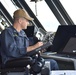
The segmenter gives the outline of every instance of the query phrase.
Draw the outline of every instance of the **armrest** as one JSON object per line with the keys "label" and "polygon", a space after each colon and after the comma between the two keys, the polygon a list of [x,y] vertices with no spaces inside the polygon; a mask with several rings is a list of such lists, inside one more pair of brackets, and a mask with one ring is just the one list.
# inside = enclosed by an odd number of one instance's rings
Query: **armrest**
{"label": "armrest", "polygon": [[5,68],[17,68],[26,67],[29,63],[29,65],[33,63],[33,61],[31,57],[27,57],[23,58],[17,58],[7,61],[5,65]]}

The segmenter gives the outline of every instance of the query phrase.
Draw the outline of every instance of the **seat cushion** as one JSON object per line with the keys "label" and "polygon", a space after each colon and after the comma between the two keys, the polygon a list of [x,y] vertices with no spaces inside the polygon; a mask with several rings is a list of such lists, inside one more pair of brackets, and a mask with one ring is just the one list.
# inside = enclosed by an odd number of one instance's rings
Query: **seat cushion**
{"label": "seat cushion", "polygon": [[31,57],[26,57],[24,58],[18,58],[7,61],[5,65],[5,68],[18,68],[25,67],[29,64],[32,64],[33,61]]}

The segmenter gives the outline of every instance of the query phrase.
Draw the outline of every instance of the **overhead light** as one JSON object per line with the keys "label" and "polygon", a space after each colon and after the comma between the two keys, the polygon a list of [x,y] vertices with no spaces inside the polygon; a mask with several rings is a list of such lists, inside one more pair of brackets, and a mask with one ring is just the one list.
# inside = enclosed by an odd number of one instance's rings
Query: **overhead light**
{"label": "overhead light", "polygon": [[43,0],[31,0],[31,2],[35,2],[35,7],[36,17],[37,15],[37,2],[41,1]]}
{"label": "overhead light", "polygon": [[35,0],[31,0],[31,2],[35,2]]}
{"label": "overhead light", "polygon": [[41,1],[43,0],[31,0],[31,2],[36,2]]}

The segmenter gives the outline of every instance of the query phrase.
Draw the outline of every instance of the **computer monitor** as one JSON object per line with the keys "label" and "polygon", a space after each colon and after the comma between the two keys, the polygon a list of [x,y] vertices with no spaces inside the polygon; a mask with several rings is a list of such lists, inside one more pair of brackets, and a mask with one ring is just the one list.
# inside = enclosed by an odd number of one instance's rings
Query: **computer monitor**
{"label": "computer monitor", "polygon": [[63,25],[59,26],[55,35],[53,42],[53,46],[51,47],[51,51],[56,52],[63,52],[63,50],[65,47],[67,43],[70,39],[72,37],[74,37],[75,39],[76,35],[76,25]]}
{"label": "computer monitor", "polygon": [[27,26],[27,29],[24,29],[25,34],[26,32],[27,37],[33,37],[34,35],[34,25],[32,26]]}
{"label": "computer monitor", "polygon": [[71,37],[67,43],[63,50],[64,53],[73,54],[75,54],[76,56],[76,37]]}

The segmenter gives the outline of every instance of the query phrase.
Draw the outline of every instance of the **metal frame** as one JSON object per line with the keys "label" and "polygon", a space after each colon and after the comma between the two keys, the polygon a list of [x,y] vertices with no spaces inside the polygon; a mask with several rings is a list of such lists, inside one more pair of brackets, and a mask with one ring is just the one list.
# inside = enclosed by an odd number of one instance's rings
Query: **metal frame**
{"label": "metal frame", "polygon": [[13,24],[13,20],[9,13],[8,12],[2,4],[0,1],[0,13],[11,26]]}
{"label": "metal frame", "polygon": [[66,11],[62,5],[59,0],[45,0],[46,4],[47,3],[49,7],[52,11],[62,26],[63,25],[74,25],[74,23]]}

